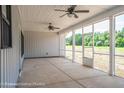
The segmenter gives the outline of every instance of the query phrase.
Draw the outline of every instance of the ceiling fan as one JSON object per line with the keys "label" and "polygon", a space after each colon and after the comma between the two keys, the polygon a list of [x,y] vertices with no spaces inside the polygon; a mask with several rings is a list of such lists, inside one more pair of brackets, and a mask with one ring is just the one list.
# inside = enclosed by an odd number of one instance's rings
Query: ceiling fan
{"label": "ceiling fan", "polygon": [[64,17],[66,14],[69,18],[70,17],[74,16],[74,18],[78,18],[78,15],[75,13],[89,13],[89,10],[76,10],[74,9],[78,6],[76,5],[72,5],[68,8],[66,9],[68,10],[55,9],[55,11],[66,12],[66,13],[59,17]]}
{"label": "ceiling fan", "polygon": [[60,28],[53,26],[52,23],[49,23],[48,29],[54,31],[56,29],[60,29]]}

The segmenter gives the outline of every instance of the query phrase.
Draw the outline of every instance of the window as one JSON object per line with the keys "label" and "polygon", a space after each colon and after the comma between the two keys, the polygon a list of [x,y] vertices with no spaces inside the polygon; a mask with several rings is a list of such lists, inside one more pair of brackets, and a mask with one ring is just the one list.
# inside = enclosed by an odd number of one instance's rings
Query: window
{"label": "window", "polygon": [[124,14],[122,15],[116,16],[115,19],[115,75],[119,76],[124,78]]}
{"label": "window", "polygon": [[21,33],[21,56],[25,55],[24,54],[24,37],[22,31]]}
{"label": "window", "polygon": [[1,31],[1,47],[2,49],[10,47],[12,47],[12,38],[11,25],[11,6],[7,5],[6,6],[4,5],[5,6],[0,6],[0,19],[1,29],[0,27]]}

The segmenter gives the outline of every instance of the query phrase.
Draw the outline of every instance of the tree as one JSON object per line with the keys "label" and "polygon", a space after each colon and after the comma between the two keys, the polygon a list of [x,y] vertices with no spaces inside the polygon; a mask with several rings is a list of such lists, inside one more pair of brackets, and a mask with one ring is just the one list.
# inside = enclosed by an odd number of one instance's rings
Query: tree
{"label": "tree", "polygon": [[72,45],[72,36],[71,36],[67,38],[66,39],[66,45]]}
{"label": "tree", "polygon": [[115,39],[116,43],[116,47],[124,47],[124,28],[121,29],[123,30],[116,31],[116,41]]}
{"label": "tree", "polygon": [[78,33],[80,34],[76,34],[75,37],[75,44],[78,45],[82,45],[82,34]]}
{"label": "tree", "polygon": [[[95,32],[94,35],[94,46],[109,46],[109,33],[110,32],[106,31],[101,33],[99,32]],[[116,31],[116,35],[115,33],[116,38],[115,39],[116,47],[124,47],[124,29],[123,27],[120,31]],[[84,45],[87,46],[92,46],[92,33],[88,33],[84,35]],[[76,45],[82,45],[82,34],[78,33],[80,34],[76,34],[75,37],[75,41]],[[67,38],[66,39],[66,45],[72,45],[72,36],[71,36]]]}

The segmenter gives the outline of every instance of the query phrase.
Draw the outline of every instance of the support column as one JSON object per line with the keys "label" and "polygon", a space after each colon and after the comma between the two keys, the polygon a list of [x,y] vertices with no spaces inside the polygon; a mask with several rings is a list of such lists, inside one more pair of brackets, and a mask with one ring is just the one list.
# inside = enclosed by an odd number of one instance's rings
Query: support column
{"label": "support column", "polygon": [[72,62],[76,61],[75,60],[75,31],[73,29],[72,34],[72,42],[73,40],[72,49]]}
{"label": "support column", "polygon": [[65,37],[66,39],[66,34],[64,34],[64,56],[66,59],[66,40]]}
{"label": "support column", "polygon": [[60,40],[61,36],[60,38],[60,33],[57,33],[59,37],[59,56],[61,56],[61,51],[60,42],[61,44]]}
{"label": "support column", "polygon": [[92,66],[94,69],[94,24],[92,24],[92,63],[93,61]]}
{"label": "support column", "polygon": [[109,17],[110,23],[109,27],[110,35],[110,51],[109,64],[109,75],[113,76],[115,73],[115,26],[114,17],[112,16]]}
{"label": "support column", "polygon": [[84,55],[84,37],[83,26],[82,27],[82,63],[83,65]]}

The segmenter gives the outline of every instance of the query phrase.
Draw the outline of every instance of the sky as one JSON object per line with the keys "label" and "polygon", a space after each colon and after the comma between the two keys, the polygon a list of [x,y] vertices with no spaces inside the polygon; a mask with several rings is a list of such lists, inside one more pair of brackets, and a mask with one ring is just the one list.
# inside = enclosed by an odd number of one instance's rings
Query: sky
{"label": "sky", "polygon": [[116,31],[117,30],[121,30],[124,26],[124,13],[123,15],[117,16],[115,20],[116,25],[115,26]]}
{"label": "sky", "polygon": [[[97,22],[99,23],[94,24],[94,32],[100,32],[109,31],[109,20],[104,20],[106,21]],[[117,31],[121,30],[124,26],[124,14],[122,15],[116,16],[115,19],[115,27],[116,31]],[[88,25],[90,26],[84,27],[84,33],[87,33],[92,32],[92,25]],[[80,33],[82,34],[82,29],[80,28],[75,30],[75,34]],[[69,32],[66,36],[66,38],[71,36],[72,34],[72,32]]]}

